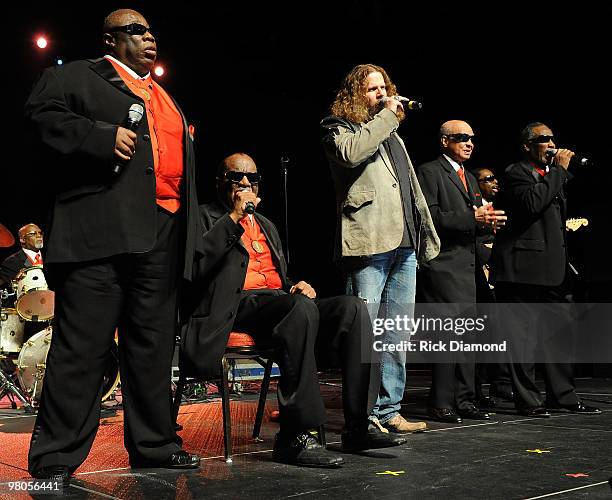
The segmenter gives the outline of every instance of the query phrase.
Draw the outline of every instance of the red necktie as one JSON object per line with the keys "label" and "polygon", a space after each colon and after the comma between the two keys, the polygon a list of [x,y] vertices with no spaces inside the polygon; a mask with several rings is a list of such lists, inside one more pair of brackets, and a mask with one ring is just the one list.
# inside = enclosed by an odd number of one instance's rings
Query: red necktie
{"label": "red necktie", "polygon": [[468,192],[468,189],[465,175],[463,166],[460,166],[459,170],[457,170],[457,174],[458,174],[461,180],[466,192]]}
{"label": "red necktie", "polygon": [[35,264],[33,265],[43,265],[42,259],[40,254],[36,254],[36,256],[33,263]]}
{"label": "red necktie", "polygon": [[539,167],[534,167],[536,171],[539,174],[543,177],[547,174],[546,170],[543,169]]}

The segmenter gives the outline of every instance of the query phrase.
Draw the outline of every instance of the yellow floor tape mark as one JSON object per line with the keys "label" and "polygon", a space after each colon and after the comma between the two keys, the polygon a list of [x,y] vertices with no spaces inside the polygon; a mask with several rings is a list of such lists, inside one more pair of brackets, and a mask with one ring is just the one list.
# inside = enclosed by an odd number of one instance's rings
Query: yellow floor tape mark
{"label": "yellow floor tape mark", "polygon": [[545,453],[550,453],[550,451],[549,450],[545,450],[535,449],[533,450],[526,450],[527,452],[540,454]]}
{"label": "yellow floor tape mark", "polygon": [[386,470],[388,471],[380,472],[376,473],[376,475],[389,475],[398,476],[405,473],[405,471],[392,471]]}

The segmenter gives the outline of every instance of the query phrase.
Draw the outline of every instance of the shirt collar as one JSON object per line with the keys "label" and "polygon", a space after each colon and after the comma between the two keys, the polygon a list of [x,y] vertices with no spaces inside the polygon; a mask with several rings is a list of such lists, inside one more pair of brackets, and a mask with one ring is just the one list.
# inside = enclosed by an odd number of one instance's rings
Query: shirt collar
{"label": "shirt collar", "polygon": [[103,57],[114,62],[123,68],[129,75],[135,79],[144,81],[150,78],[150,72],[145,75],[146,76],[141,76],[139,75],[126,65],[117,59],[112,56],[107,54]]}
{"label": "shirt collar", "polygon": [[29,258],[33,261],[35,260],[37,255],[40,255],[40,252],[35,252],[29,249],[23,248],[22,248],[23,250]]}
{"label": "shirt collar", "polygon": [[445,154],[443,154],[443,155],[451,165],[457,173],[462,167],[462,165],[461,165],[455,161]]}

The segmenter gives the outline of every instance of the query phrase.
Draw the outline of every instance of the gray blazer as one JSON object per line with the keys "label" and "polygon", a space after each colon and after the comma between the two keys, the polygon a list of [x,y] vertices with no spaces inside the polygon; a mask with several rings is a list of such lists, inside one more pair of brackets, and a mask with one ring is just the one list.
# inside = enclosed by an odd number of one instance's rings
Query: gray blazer
{"label": "gray blazer", "polygon": [[434,258],[439,254],[440,242],[435,230],[429,210],[403,142],[396,132],[399,123],[395,114],[384,107],[372,120],[364,124],[356,124],[333,116],[325,118],[321,123],[324,148],[329,162],[336,193],[337,217],[335,259],[352,256],[364,256],[383,253],[397,248],[401,242],[404,229],[403,211],[399,183],[390,160],[382,144],[392,133],[405,150],[408,158],[409,175],[415,203],[419,215],[417,236],[417,260],[422,263]]}

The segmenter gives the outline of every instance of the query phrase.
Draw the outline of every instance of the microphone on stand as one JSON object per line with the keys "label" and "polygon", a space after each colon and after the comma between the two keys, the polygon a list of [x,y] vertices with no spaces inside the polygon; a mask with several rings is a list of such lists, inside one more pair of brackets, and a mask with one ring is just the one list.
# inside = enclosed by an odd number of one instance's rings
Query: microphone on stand
{"label": "microphone on stand", "polygon": [[[144,112],[144,107],[141,105],[136,103],[131,105],[128,111],[128,114],[125,122],[126,124],[126,128],[134,132],[136,131],[143,116]],[[112,172],[116,177],[120,174],[122,169],[128,161],[118,159],[112,168]]]}
{"label": "microphone on stand", "polygon": [[422,103],[402,96],[395,95],[390,97],[382,97],[381,101],[383,105],[390,99],[394,99],[400,102],[405,109],[412,110],[418,110],[423,108]]}
{"label": "microphone on stand", "polygon": [[[582,166],[587,166],[591,165],[591,164],[588,158],[577,156],[579,155],[575,155],[571,158],[570,163],[571,165]],[[558,149],[548,148],[545,153],[546,156],[549,162],[557,155]]]}

